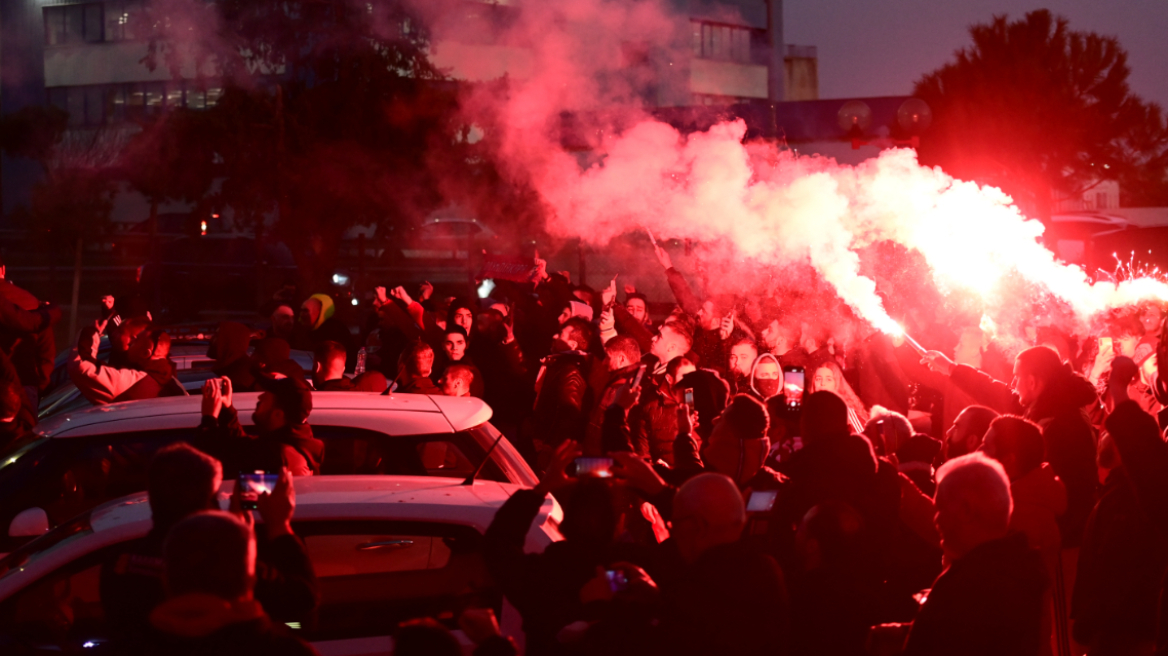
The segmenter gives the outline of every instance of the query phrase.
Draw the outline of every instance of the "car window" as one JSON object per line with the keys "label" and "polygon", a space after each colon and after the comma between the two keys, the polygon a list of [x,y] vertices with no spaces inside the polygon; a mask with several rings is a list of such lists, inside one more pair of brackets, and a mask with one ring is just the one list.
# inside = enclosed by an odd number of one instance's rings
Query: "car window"
{"label": "car window", "polygon": [[452,622],[460,611],[470,606],[491,607],[501,613],[502,596],[489,579],[481,553],[481,535],[470,527],[427,522],[316,521],[297,523],[294,528],[304,539],[318,579],[321,601],[315,622],[301,632],[302,637],[311,640],[330,640],[391,634],[402,620],[429,616]]}
{"label": "car window", "polygon": [[[468,432],[399,436],[389,436],[375,431],[343,426],[313,426],[314,435],[325,442],[325,452],[321,475],[396,475],[435,476],[465,478],[476,469],[486,456],[486,449]],[[510,480],[493,456],[479,474],[479,479],[506,482]]]}
{"label": "car window", "polygon": [[[35,645],[37,653],[108,653],[107,630],[99,592],[101,566],[110,550],[103,550],[86,556],[54,572],[22,590],[0,605],[0,633],[26,645]],[[65,540],[77,539],[85,534],[75,533]]]}

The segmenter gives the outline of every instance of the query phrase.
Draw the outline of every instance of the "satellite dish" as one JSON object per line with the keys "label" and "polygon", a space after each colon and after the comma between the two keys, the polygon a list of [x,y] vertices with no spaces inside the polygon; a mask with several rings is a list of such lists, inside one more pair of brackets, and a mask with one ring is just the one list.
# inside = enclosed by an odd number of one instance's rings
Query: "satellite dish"
{"label": "satellite dish", "polygon": [[859,100],[850,100],[841,107],[838,113],[838,123],[841,129],[846,132],[853,132],[858,131],[862,133],[871,125],[872,117],[872,112],[867,103]]}
{"label": "satellite dish", "polygon": [[897,111],[897,122],[902,129],[911,134],[918,134],[928,128],[932,119],[932,110],[926,102],[918,98],[910,98],[902,103]]}

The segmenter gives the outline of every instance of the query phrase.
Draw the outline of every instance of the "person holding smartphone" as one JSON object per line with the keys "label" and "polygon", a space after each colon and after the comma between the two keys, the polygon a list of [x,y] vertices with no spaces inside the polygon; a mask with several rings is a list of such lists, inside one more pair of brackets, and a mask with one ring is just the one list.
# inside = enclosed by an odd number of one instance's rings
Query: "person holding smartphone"
{"label": "person holding smartphone", "polygon": [[244,433],[232,404],[233,394],[231,380],[227,378],[212,378],[203,386],[202,420],[200,426],[200,444],[226,464],[225,469],[232,474],[242,471],[279,471],[286,467],[294,476],[313,475],[320,471],[324,450],[323,442],[313,436],[308,420],[312,407],[312,394],[303,371],[294,361],[287,360],[264,369],[255,379],[263,391],[251,417],[259,435],[254,439]]}
{"label": "person holding smartphone", "polygon": [[[220,509],[217,493],[224,475],[219,461],[187,444],[179,443],[164,448],[154,455],[148,471],[148,491],[153,527],[145,537],[128,543],[103,564],[99,582],[102,605],[117,653],[133,655],[143,653],[150,613],[165,597],[162,576],[162,549],[170,529],[184,519],[202,511]],[[270,492],[260,494],[253,499],[255,510],[261,520],[255,576],[255,596],[268,614],[278,621],[302,621],[310,617],[318,602],[317,580],[303,543],[292,531],[291,524],[296,504],[291,475],[285,470],[274,474],[275,483]],[[243,508],[241,490],[237,485],[229,509],[250,527],[256,525],[252,515]]]}

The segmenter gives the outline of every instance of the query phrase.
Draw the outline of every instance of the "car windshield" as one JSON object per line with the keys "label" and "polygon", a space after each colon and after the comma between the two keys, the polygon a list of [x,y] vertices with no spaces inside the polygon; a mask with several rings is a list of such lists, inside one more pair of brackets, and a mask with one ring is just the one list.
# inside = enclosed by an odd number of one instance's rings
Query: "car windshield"
{"label": "car windshield", "polygon": [[87,512],[82,514],[44,535],[32,541],[0,559],[0,579],[4,578],[14,572],[18,572],[25,566],[37,560],[56,548],[65,546],[83,538],[93,532],[90,522],[91,513]]}

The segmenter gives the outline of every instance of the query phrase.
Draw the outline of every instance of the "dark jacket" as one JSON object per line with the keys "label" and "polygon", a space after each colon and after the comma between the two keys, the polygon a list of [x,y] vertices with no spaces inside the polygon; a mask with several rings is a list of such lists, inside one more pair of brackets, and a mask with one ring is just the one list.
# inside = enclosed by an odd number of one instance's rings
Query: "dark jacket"
{"label": "dark jacket", "polygon": [[295,476],[320,474],[324,451],[324,442],[313,437],[311,426],[306,423],[294,426],[286,425],[270,433],[253,436],[244,432],[234,408],[223,408],[217,421],[209,416],[202,416],[196,447],[217,458],[222,462],[225,476],[230,476],[240,471],[266,471],[277,472],[286,467]]}
{"label": "dark jacket", "polygon": [[[1141,529],[1146,533],[1144,544],[1116,544],[1117,535],[1110,542],[1112,547],[1118,549],[1127,548],[1132,550],[1130,562],[1113,563],[1099,562],[1100,566],[1118,577],[1118,585],[1129,588],[1133,595],[1119,604],[1121,609],[1138,602],[1141,606],[1132,617],[1121,619],[1138,621],[1138,636],[1146,637],[1148,586],[1156,576],[1168,531],[1168,478],[1163,475],[1168,469],[1168,446],[1163,442],[1156,420],[1133,401],[1117,405],[1106,421],[1106,428],[1119,452],[1126,478],[1141,514],[1150,523],[1142,527],[1133,522],[1132,528]],[[1161,601],[1158,620],[1157,641],[1157,654],[1168,654],[1168,604]],[[1096,540],[1107,539],[1106,535],[1096,535],[1093,524],[1089,523],[1083,551],[1096,545]],[[1100,514],[1105,508],[1109,490],[1106,486],[1092,519],[1101,519]],[[1159,598],[1163,601],[1168,593],[1163,590],[1168,581],[1165,577]],[[1080,585],[1076,581],[1076,593]]]}
{"label": "dark jacket", "polygon": [[536,655],[564,653],[555,635],[567,625],[577,621],[599,619],[594,610],[579,602],[579,591],[595,575],[597,567],[628,559],[627,554],[614,553],[611,546],[580,544],[567,540],[552,543],[541,553],[525,553],[524,546],[531,523],[538,514],[545,497],[533,490],[518,490],[500,508],[485,535],[483,554],[489,571],[507,599],[523,617],[523,627],[527,640],[527,654]]}
{"label": "dark jacket", "polygon": [[1066,368],[1064,373],[1051,382],[1029,408],[1023,408],[1014,392],[1006,385],[967,365],[956,365],[950,378],[959,387],[983,404],[1005,414],[1019,414],[1042,426],[1047,460],[1067,489],[1068,507],[1059,524],[1064,547],[1077,547],[1082,539],[1084,526],[1097,497],[1096,441],[1094,432],[1082,411],[1082,407],[1099,402],[1096,392],[1088,380]]}
{"label": "dark jacket", "polygon": [[663,606],[659,628],[661,654],[686,655],[733,654],[739,656],[785,654],[789,636],[789,607],[783,573],[772,558],[742,541],[709,548],[674,583],[663,585],[661,592]]}
{"label": "dark jacket", "polygon": [[429,377],[420,375],[410,376],[407,374],[405,380],[400,382],[399,387],[394,391],[400,393],[414,393],[419,394],[442,395],[441,391],[433,382]]}
{"label": "dark jacket", "polygon": [[353,384],[351,380],[345,376],[341,376],[340,378],[324,381],[317,387],[317,391],[353,391]]}
{"label": "dark jacket", "polygon": [[[596,401],[591,411],[583,445],[586,455],[596,456],[608,452],[603,443],[602,438],[606,412],[612,405],[616,390],[631,381],[640,364],[633,364],[615,371],[609,372],[607,382],[600,394],[596,397]],[[615,450],[636,450],[630,444],[628,448],[618,448]]]}
{"label": "dark jacket", "polygon": [[984,656],[991,653],[997,656],[1032,656],[1040,650],[1043,594],[1049,584],[1039,554],[1028,547],[1024,535],[1015,534],[982,544],[952,564],[935,582],[911,629],[904,656]]}
{"label": "dark jacket", "polygon": [[567,439],[582,441],[587,423],[594,401],[589,381],[595,361],[591,355],[581,351],[568,351],[547,356],[543,362],[545,368],[537,385],[537,394],[531,419],[534,432],[532,436],[550,445],[556,445]]}
{"label": "dark jacket", "polygon": [[169,599],[155,609],[150,618],[153,629],[145,653],[151,656],[312,656],[317,653],[313,647],[290,633],[286,626],[272,621],[258,602],[254,600],[226,601],[210,595],[188,594]]}
{"label": "dark jacket", "polygon": [[168,359],[152,359],[144,363],[135,364],[134,368],[147,374],[146,376],[134,384],[130,388],[114,399],[114,402],[149,399],[167,396],[180,396],[185,395],[185,391],[175,379],[176,365]]}
{"label": "dark jacket", "polygon": [[[165,527],[152,531],[142,538],[128,543],[102,565],[99,585],[102,604],[112,639],[121,654],[138,654],[144,651],[150,613],[165,600],[162,551],[167,531]],[[254,595],[267,613],[278,621],[308,621],[319,602],[316,578],[303,542],[293,534],[269,540],[261,540],[256,565],[256,579]]]}

